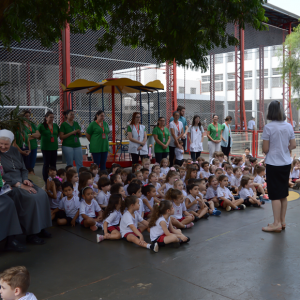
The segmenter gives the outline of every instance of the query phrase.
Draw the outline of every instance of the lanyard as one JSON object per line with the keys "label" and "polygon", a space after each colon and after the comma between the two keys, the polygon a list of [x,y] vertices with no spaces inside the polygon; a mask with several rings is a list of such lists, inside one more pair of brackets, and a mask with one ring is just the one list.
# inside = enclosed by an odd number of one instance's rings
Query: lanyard
{"label": "lanyard", "polygon": [[179,121],[177,125],[174,121],[174,123],[176,126],[178,130],[178,134],[180,134],[180,130]]}
{"label": "lanyard", "polygon": [[[30,131],[32,135],[32,128],[30,124],[26,122],[25,126],[30,130]],[[26,126],[27,123],[28,126]]]}
{"label": "lanyard", "polygon": [[137,127],[134,123],[134,125],[138,134],[139,137],[140,128],[139,124],[137,129]]}
{"label": "lanyard", "polygon": [[100,123],[97,122],[97,123],[102,130],[104,134],[104,124],[103,122],[101,127]]}
{"label": "lanyard", "polygon": [[163,130],[159,127],[163,134],[164,139],[165,137],[164,127]]}
{"label": "lanyard", "polygon": [[53,136],[54,123],[53,125],[52,123],[52,131],[50,128],[48,124],[48,127],[51,133],[52,138]]}

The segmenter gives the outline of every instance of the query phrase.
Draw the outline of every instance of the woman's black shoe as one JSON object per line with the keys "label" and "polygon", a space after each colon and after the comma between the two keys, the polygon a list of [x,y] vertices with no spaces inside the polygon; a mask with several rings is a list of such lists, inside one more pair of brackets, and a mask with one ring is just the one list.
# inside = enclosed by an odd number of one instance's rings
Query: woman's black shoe
{"label": "woman's black shoe", "polygon": [[39,232],[38,237],[43,238],[51,238],[52,236],[53,235],[49,233],[46,229],[42,229],[40,233]]}
{"label": "woman's black shoe", "polygon": [[6,252],[7,251],[11,251],[22,252],[26,251],[26,246],[20,243],[18,240],[14,239],[13,240],[8,242],[5,247]]}
{"label": "woman's black shoe", "polygon": [[26,242],[37,245],[41,245],[45,244],[45,241],[37,236],[38,235],[33,234],[35,235],[31,235],[27,236],[26,240],[28,241]]}

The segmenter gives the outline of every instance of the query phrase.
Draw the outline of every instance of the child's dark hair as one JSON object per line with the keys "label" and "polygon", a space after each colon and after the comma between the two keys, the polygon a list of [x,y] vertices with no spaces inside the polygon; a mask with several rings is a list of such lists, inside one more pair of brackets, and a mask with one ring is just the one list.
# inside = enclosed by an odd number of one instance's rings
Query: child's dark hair
{"label": "child's dark hair", "polygon": [[257,161],[257,158],[253,157],[250,157],[249,159],[250,163],[253,163]]}
{"label": "child's dark hair", "polygon": [[138,163],[134,164],[132,166],[132,173],[136,173],[137,167],[142,166]]}
{"label": "child's dark hair", "polygon": [[60,180],[56,178],[55,178],[51,181],[53,181],[56,187],[56,191],[60,186],[61,188],[62,184]]}
{"label": "child's dark hair", "polygon": [[133,173],[129,173],[127,176],[126,180],[124,184],[127,185],[125,184],[129,184],[129,182],[131,182],[135,177],[136,179],[136,175]]}
{"label": "child's dark hair", "polygon": [[189,185],[190,184],[194,184],[197,179],[193,178],[189,178],[191,179],[188,179],[187,184]]}
{"label": "child's dark hair", "polygon": [[83,189],[85,186],[86,188],[87,182],[88,180],[92,179],[92,176],[90,172],[84,172],[79,175],[79,180],[78,189],[79,191]]}
{"label": "child's dark hair", "polygon": [[48,174],[49,172],[50,171],[57,171],[55,167],[53,166],[49,166],[48,169]]}
{"label": "child's dark hair", "polygon": [[82,167],[80,168],[79,168],[78,172],[79,170],[79,173],[90,171],[89,170],[87,167]]}
{"label": "child's dark hair", "polygon": [[[186,182],[191,178],[191,174],[192,172],[196,172],[196,176],[197,174],[197,169],[195,169],[192,165],[188,168],[187,169],[185,180]],[[195,177],[194,179],[196,179]]]}
{"label": "child's dark hair", "polygon": [[98,165],[96,163],[92,163],[90,166],[90,171],[99,169]]}
{"label": "child's dark hair", "polygon": [[217,168],[215,171],[215,173],[219,171],[223,173],[223,172],[222,168]]}
{"label": "child's dark hair", "polygon": [[79,189],[79,200],[81,201],[83,199],[83,195],[85,195],[87,190],[90,190],[88,189],[92,190],[92,188],[88,186],[85,186],[87,187],[83,187],[80,191]]}
{"label": "child's dark hair", "polygon": [[99,177],[103,176],[104,175],[108,176],[108,174],[107,170],[99,170],[98,173]]}
{"label": "child's dark hair", "polygon": [[249,160],[252,156],[249,154],[250,155],[246,155],[246,158]]}
{"label": "child's dark hair", "polygon": [[86,171],[89,172],[94,179],[95,175],[91,170],[90,170]]}
{"label": "child's dark hair", "polygon": [[196,179],[195,178],[194,183],[198,185],[199,184],[202,182],[206,182],[207,181],[203,178],[198,178],[200,179]]}
{"label": "child's dark hair", "polygon": [[110,193],[111,195],[115,194],[119,194],[119,191],[122,186],[123,188],[123,184],[121,183],[114,183],[116,184],[111,185]]}
{"label": "child's dark hair", "polygon": [[149,184],[142,187],[142,193],[144,196],[148,196],[147,195],[152,189],[156,189],[155,188],[153,185]]}
{"label": "child's dark hair", "polygon": [[127,197],[126,196],[125,201],[122,202],[121,212],[123,215],[123,213],[126,208],[129,209],[131,205],[134,205],[138,200],[138,198],[136,196],[132,195]]}
{"label": "child's dark hair", "polygon": [[165,199],[168,200],[172,201],[177,199],[180,195],[181,197],[183,193],[181,193],[183,192],[177,189],[170,188],[167,192],[165,196]]}
{"label": "child's dark hair", "polygon": [[192,163],[192,166],[198,170],[199,172],[200,168],[200,167],[198,163]]}
{"label": "child's dark hair", "polygon": [[136,178],[135,178],[130,182],[133,183],[138,183],[136,184],[140,185],[141,188],[143,185],[142,181],[141,181]]}
{"label": "child's dark hair", "polygon": [[76,172],[73,168],[71,169],[69,169],[66,173],[67,182],[68,180],[70,183],[75,174],[77,174],[77,170]]}
{"label": "child's dark hair", "polygon": [[254,168],[254,174],[253,175],[255,176],[264,171],[265,171],[265,167],[257,164]]}
{"label": "child's dark hair", "polygon": [[209,175],[208,181],[208,185],[211,185],[212,180],[217,178],[216,177],[215,175],[211,175],[210,177]]}
{"label": "child's dark hair", "polygon": [[127,189],[127,193],[130,195],[135,194],[141,189],[141,187],[138,183],[132,182],[128,185]]}
{"label": "child's dark hair", "polygon": [[189,195],[190,193],[190,192],[194,187],[198,186],[198,185],[194,183],[195,184],[189,184],[186,186],[186,190]]}
{"label": "child's dark hair", "polygon": [[244,159],[241,157],[235,157],[234,162],[232,162],[236,165],[238,165],[238,163],[239,163]]}
{"label": "child's dark hair", "polygon": [[175,164],[172,166],[174,168],[176,172],[179,172],[180,166]]}
{"label": "child's dark hair", "polygon": [[243,176],[241,180],[241,181],[240,185],[244,188],[248,183],[251,179],[249,176]]}
{"label": "child's dark hair", "polygon": [[117,181],[117,176],[121,175],[120,174],[114,173],[110,175],[110,178],[111,184],[115,184],[116,179]]}
{"label": "child's dark hair", "polygon": [[244,149],[250,151],[250,149],[251,148],[247,147]]}
{"label": "child's dark hair", "polygon": [[156,222],[160,216],[165,214],[167,211],[168,210],[172,208],[172,202],[168,200],[163,200],[159,203],[156,203],[153,208],[153,210],[150,221],[149,222],[149,228],[154,227],[156,224]]}
{"label": "child's dark hair", "polygon": [[122,201],[122,197],[121,194],[116,193],[116,194],[111,195],[109,199],[108,204],[104,212],[103,216],[103,220],[105,220],[110,214],[116,210],[116,206]]}
{"label": "child's dark hair", "polygon": [[67,181],[63,183],[62,186],[62,190],[63,190],[68,187],[71,187],[73,191],[73,184],[70,182]]}
{"label": "child's dark hair", "polygon": [[114,168],[121,168],[121,165],[117,164],[118,163],[113,163],[110,170],[111,172],[109,173],[112,173]]}
{"label": "child's dark hair", "polygon": [[59,176],[66,174],[66,170],[62,168],[63,169],[59,169],[57,172],[57,176],[61,177]]}
{"label": "child's dark hair", "polygon": [[219,183],[220,182],[224,180],[226,177],[227,179],[229,178],[225,175],[220,175],[218,178]]}
{"label": "child's dark hair", "polygon": [[230,165],[228,162],[224,161],[221,166],[223,167],[221,168],[225,168],[226,165]]}
{"label": "child's dark hair", "polygon": [[165,182],[168,183],[170,178],[176,176],[177,174],[177,172],[172,170],[169,170],[166,176]]}
{"label": "child's dark hair", "polygon": [[238,170],[241,170],[241,167],[234,167],[233,170],[234,175]]}
{"label": "child's dark hair", "polygon": [[102,188],[106,186],[111,185],[111,183],[110,179],[109,179],[106,177],[100,177],[97,184],[98,185],[98,189],[102,190]]}
{"label": "child's dark hair", "polygon": [[229,165],[226,165],[224,169],[227,171],[228,169],[232,169],[233,171],[233,169],[232,165],[228,164]]}
{"label": "child's dark hair", "polygon": [[209,165],[209,162],[205,161],[203,163],[202,161],[201,167],[203,168],[207,165]]}
{"label": "child's dark hair", "polygon": [[145,168],[143,168],[140,170],[142,173],[143,175],[145,172],[149,172],[149,169]]}
{"label": "child's dark hair", "polygon": [[243,171],[250,171],[250,168],[246,166],[243,168]]}
{"label": "child's dark hair", "polygon": [[73,165],[67,165],[65,168],[66,172],[70,170],[71,169],[73,169]]}
{"label": "child's dark hair", "polygon": [[154,172],[155,168],[158,167],[160,168],[160,166],[156,164],[155,163],[152,167],[151,171]]}

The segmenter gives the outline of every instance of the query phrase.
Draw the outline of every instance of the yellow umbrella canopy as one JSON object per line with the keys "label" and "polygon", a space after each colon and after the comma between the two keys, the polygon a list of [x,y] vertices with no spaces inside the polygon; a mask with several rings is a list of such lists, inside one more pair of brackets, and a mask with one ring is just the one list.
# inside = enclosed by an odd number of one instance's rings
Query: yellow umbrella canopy
{"label": "yellow umbrella canopy", "polygon": [[68,92],[77,91],[83,93],[87,93],[92,88],[99,85],[100,84],[96,82],[83,79],[78,79],[72,82],[66,87],[61,83],[62,88],[64,92]]}

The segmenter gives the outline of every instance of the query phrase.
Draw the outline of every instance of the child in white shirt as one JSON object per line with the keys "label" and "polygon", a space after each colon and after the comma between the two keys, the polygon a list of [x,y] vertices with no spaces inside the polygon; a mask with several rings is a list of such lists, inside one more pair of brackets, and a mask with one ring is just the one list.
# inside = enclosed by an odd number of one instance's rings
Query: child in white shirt
{"label": "child in white shirt", "polygon": [[101,177],[98,182],[98,186],[99,192],[96,197],[96,199],[101,208],[104,209],[107,207],[110,195],[111,183],[110,179],[109,179],[105,177]]}
{"label": "child in white shirt", "polygon": [[207,183],[209,176],[210,178],[211,174],[209,171],[209,163],[205,161],[205,162],[202,163],[202,170],[203,168],[202,172],[200,169],[200,178],[203,179],[203,177],[206,181]]}
{"label": "child in white shirt", "polygon": [[242,176],[242,171],[240,167],[237,167],[233,168],[233,171],[234,177],[232,177],[231,182],[232,191],[235,193],[238,193],[240,185],[240,183]]}
{"label": "child in white shirt", "polygon": [[254,171],[254,175],[255,177],[253,183],[258,193],[258,195],[262,194],[263,199],[269,199],[267,195],[266,194],[267,191],[266,188],[267,185],[263,177],[265,176],[265,167],[257,164],[255,167]]}
{"label": "child in white shirt", "polygon": [[244,203],[246,206],[250,206],[252,205],[255,207],[259,207],[266,202],[257,200],[254,194],[253,190],[250,185],[251,181],[251,178],[248,176],[243,176],[241,182],[241,189],[239,193],[240,196],[243,200],[244,198]]}
{"label": "child in white shirt", "polygon": [[162,174],[166,176],[170,169],[169,166],[169,160],[167,158],[163,158],[160,163],[160,170]]}
{"label": "child in white shirt", "polygon": [[178,147],[175,148],[175,164],[181,166],[183,162],[183,157],[184,151],[183,146],[183,142],[184,141],[180,140],[178,142]]}

